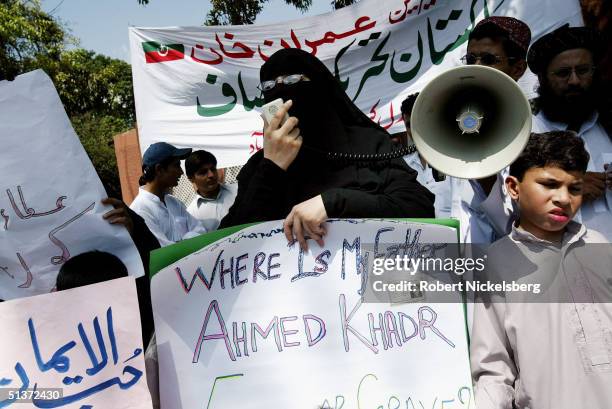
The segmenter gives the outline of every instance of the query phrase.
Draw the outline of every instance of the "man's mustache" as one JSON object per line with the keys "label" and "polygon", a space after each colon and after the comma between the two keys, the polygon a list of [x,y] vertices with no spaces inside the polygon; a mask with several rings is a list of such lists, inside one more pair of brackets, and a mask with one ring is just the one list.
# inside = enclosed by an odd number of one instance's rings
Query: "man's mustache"
{"label": "man's mustache", "polygon": [[570,94],[586,94],[587,92],[588,91],[584,88],[580,86],[569,86],[564,92],[565,95]]}

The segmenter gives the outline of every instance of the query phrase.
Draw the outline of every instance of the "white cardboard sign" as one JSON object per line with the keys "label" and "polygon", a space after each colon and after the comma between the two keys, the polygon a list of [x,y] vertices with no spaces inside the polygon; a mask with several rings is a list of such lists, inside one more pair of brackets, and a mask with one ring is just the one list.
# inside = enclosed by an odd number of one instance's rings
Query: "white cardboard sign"
{"label": "white cardboard sign", "polygon": [[119,409],[151,409],[152,405],[145,374],[140,320],[135,282],[132,276],[89,286],[0,303],[0,321],[2,325],[2,335],[0,339],[0,408],[56,408],[79,409],[108,408]]}
{"label": "white cardboard sign", "polygon": [[108,251],[119,257],[134,277],[142,276],[144,272],[140,256],[124,226],[114,226],[102,219],[102,215],[113,208],[100,203],[106,193],[89,159],[73,129],[51,80],[43,71],[37,70],[17,77],[14,81],[0,81],[0,159],[0,299],[12,299],[50,292],[54,288],[57,274],[62,264],[72,256],[90,250]]}
{"label": "white cardboard sign", "polygon": [[414,248],[424,243],[456,243],[456,229],[441,225],[410,222],[370,220],[330,220],[323,249],[314,243],[306,254],[295,245],[288,246],[279,221],[255,225],[221,239],[169,265],[152,277],[152,290],[160,369],[161,408],[345,408],[470,408],[473,404],[463,304],[411,304],[364,303],[360,294],[365,260],[364,245],[368,243],[378,246],[374,253],[386,252],[392,242]]}
{"label": "white cardboard sign", "polygon": [[[143,151],[152,143],[164,141],[183,147],[190,147],[209,150],[218,158],[219,168],[244,164],[248,157],[263,146],[261,108],[263,101],[259,88],[259,69],[266,59],[281,48],[299,48],[318,57],[341,82],[349,96],[363,112],[390,132],[400,132],[405,130],[400,109],[402,101],[410,94],[417,92],[444,70],[462,64],[460,58],[465,54],[468,36],[477,22],[490,15],[517,17],[528,24],[535,39],[563,24],[582,25],[579,0],[362,0],[355,4],[330,13],[267,25],[129,28],[130,47],[140,147]],[[534,95],[536,77],[529,72],[518,82],[530,99]]]}

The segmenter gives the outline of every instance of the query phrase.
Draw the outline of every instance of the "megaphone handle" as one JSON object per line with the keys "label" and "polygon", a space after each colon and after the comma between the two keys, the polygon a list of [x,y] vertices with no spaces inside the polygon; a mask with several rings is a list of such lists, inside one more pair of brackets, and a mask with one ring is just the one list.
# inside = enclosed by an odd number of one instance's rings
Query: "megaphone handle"
{"label": "megaphone handle", "polygon": [[390,152],[382,153],[384,152],[374,153],[359,153],[337,152],[330,152],[324,151],[308,146],[304,146],[304,148],[325,157],[329,160],[334,161],[357,162],[367,162],[388,161],[393,159],[400,158],[404,156],[416,152],[416,145],[411,145],[409,146],[405,146],[399,149]]}

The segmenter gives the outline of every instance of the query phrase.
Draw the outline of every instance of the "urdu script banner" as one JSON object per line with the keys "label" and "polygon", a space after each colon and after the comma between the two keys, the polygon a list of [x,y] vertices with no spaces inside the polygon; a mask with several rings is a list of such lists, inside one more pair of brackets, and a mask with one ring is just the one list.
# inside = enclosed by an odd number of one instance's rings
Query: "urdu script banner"
{"label": "urdu script banner", "polygon": [[[534,39],[567,22],[577,26],[583,24],[578,0],[364,0],[354,5],[322,15],[269,25],[150,28],[130,28],[129,32],[140,145],[143,152],[152,142],[165,141],[175,145],[209,150],[218,158],[220,168],[245,163],[249,156],[261,148],[263,122],[259,114],[263,99],[259,89],[259,68],[270,55],[282,48],[301,48],[321,59],[336,77],[359,108],[390,132],[404,131],[400,110],[401,102],[406,96],[423,88],[426,83],[446,69],[460,64],[460,57],[464,55],[469,33],[477,22],[489,15],[503,15],[517,17],[529,25]],[[535,77],[529,72],[520,83],[527,95],[533,97]]]}

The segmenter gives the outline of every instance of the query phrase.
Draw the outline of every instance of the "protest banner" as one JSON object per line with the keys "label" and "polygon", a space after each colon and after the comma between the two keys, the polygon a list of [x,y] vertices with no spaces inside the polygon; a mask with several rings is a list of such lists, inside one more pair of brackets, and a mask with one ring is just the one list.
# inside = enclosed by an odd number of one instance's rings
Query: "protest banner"
{"label": "protest banner", "polygon": [[[432,79],[444,70],[461,64],[460,57],[465,54],[469,33],[477,22],[489,15],[513,16],[524,21],[530,26],[534,39],[566,22],[581,26],[582,21],[579,2],[575,0],[363,0],[356,4],[330,13],[276,24],[208,27],[129,28],[130,48],[140,146],[143,152],[152,142],[165,141],[178,146],[206,149],[216,156],[221,167],[244,164],[250,155],[262,148],[263,122],[258,113],[264,101],[259,90],[259,68],[270,55],[281,48],[300,48],[320,58],[338,79],[356,105],[373,120],[391,132],[404,131],[400,109],[401,103],[406,96],[421,89]],[[530,98],[534,96],[535,76],[528,72],[519,83]]]}
{"label": "protest banner", "polygon": [[462,303],[370,303],[362,297],[368,260],[386,254],[415,254],[430,250],[425,243],[457,243],[456,229],[445,225],[389,220],[328,220],[328,231],[323,248],[312,242],[308,252],[303,252],[297,244],[288,245],[279,221],[225,229],[152,252],[152,292],[160,372],[161,408],[336,408],[471,408],[473,402],[463,307]]}
{"label": "protest banner", "polygon": [[101,217],[113,207],[100,204],[100,200],[106,196],[103,186],[71,125],[51,80],[43,71],[37,70],[17,77],[14,81],[0,81],[0,139],[2,146],[0,169],[0,299],[12,299],[50,292],[55,286],[55,281],[61,265],[73,255],[93,249],[113,253],[121,259],[132,276],[142,276],[144,272],[140,256],[127,231],[123,226],[111,225]]}
{"label": "protest banner", "polygon": [[89,286],[0,303],[0,321],[2,325],[2,336],[0,340],[0,408],[54,408],[81,409],[102,408],[125,409],[152,409],[152,404],[146,381],[138,304],[134,277],[127,277]]}

